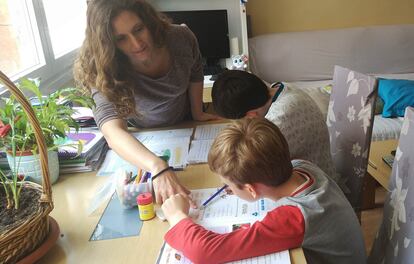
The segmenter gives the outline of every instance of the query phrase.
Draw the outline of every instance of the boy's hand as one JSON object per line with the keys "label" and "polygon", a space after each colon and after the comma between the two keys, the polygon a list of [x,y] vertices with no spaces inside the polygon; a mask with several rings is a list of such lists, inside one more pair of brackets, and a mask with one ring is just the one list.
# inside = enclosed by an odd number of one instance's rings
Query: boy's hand
{"label": "boy's hand", "polygon": [[185,198],[182,194],[176,194],[171,196],[166,200],[165,200],[162,206],[162,209],[166,218],[170,224],[172,226],[173,226],[183,219],[187,217],[188,217],[189,210],[190,206],[189,200]]}

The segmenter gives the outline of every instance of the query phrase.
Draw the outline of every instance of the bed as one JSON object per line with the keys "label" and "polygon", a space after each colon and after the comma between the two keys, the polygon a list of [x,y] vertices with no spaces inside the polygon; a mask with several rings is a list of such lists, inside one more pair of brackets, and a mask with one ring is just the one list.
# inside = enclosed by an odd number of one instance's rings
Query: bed
{"label": "bed", "polygon": [[[275,33],[256,37],[249,39],[250,70],[268,83],[282,81],[290,85],[304,90],[312,97],[326,118],[329,96],[329,85],[331,85],[334,65],[339,65],[380,78],[414,80],[414,25],[394,25],[390,26],[378,26],[316,31],[284,33]],[[381,115],[381,106],[378,102],[375,116],[372,140],[376,141],[380,140],[397,139],[400,133],[403,118],[386,118]]]}

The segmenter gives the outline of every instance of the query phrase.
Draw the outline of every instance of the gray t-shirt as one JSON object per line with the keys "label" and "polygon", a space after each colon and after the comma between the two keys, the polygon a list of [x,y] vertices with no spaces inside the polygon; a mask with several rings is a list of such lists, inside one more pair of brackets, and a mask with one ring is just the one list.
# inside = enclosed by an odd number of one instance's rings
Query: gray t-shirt
{"label": "gray t-shirt", "polygon": [[[195,36],[187,26],[171,25],[167,33],[166,44],[172,59],[172,67],[166,75],[156,79],[151,78],[140,73],[136,73],[135,80],[136,85],[133,90],[136,108],[136,111],[142,115],[139,116],[134,115],[128,116],[128,120],[136,127],[152,127],[172,125],[190,116],[190,104],[188,90],[191,82],[199,82],[203,81],[202,62],[197,40]],[[100,128],[107,121],[119,118],[114,104],[100,92],[96,89],[92,89],[92,97],[97,105],[94,111],[94,116],[97,124]]]}
{"label": "gray t-shirt", "polygon": [[304,217],[305,223],[305,230],[304,239],[302,243],[304,254],[308,263],[316,263],[327,264],[331,263],[340,264],[362,264],[366,263],[366,256],[364,242],[360,225],[353,209],[341,190],[333,181],[326,177],[326,174],[313,164],[302,160],[292,160],[293,169],[304,172],[314,179],[314,183],[309,187],[296,195],[282,198],[276,202],[276,207],[288,205],[297,206],[301,211]]}
{"label": "gray t-shirt", "polygon": [[301,90],[286,86],[284,90],[276,101],[270,107],[265,118],[277,125],[282,133],[285,137],[288,143],[290,152],[292,158],[297,158],[307,160],[312,162],[322,169],[332,179],[336,182],[339,180],[334,167],[330,152],[330,144],[328,131],[325,120],[320,110],[311,97]]}

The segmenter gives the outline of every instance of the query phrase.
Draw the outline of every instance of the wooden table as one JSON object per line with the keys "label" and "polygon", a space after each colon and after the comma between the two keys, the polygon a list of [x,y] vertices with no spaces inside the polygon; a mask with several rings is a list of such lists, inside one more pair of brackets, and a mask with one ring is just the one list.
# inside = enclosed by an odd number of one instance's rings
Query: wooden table
{"label": "wooden table", "polygon": [[[107,177],[95,177],[96,172],[61,176],[56,184],[52,187],[55,207],[51,214],[60,225],[61,234],[56,244],[38,263],[119,263],[138,263],[143,264],[155,262],[163,242],[163,236],[168,229],[168,222],[163,222],[156,218],[152,220],[144,222],[139,236],[108,240],[89,242],[89,239],[105,207],[100,208],[98,212],[88,216],[86,212],[90,202],[96,191],[105,181]],[[209,188],[220,186],[219,178],[213,175],[206,164],[188,166],[184,171],[177,172],[179,179],[188,189]],[[291,262],[297,264],[306,263],[302,248],[290,250]]]}
{"label": "wooden table", "polygon": [[386,189],[388,190],[388,186],[391,175],[391,169],[382,159],[383,156],[391,153],[391,151],[396,149],[398,144],[398,140],[387,140],[383,141],[375,141],[371,143],[370,152],[369,156],[368,173]]}

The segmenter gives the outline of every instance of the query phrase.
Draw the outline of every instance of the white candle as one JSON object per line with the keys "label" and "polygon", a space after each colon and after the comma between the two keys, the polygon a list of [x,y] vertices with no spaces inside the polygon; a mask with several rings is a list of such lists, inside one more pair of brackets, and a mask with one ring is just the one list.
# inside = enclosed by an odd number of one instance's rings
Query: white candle
{"label": "white candle", "polygon": [[232,37],[230,41],[230,45],[231,55],[239,55],[239,45],[238,38],[236,37]]}

